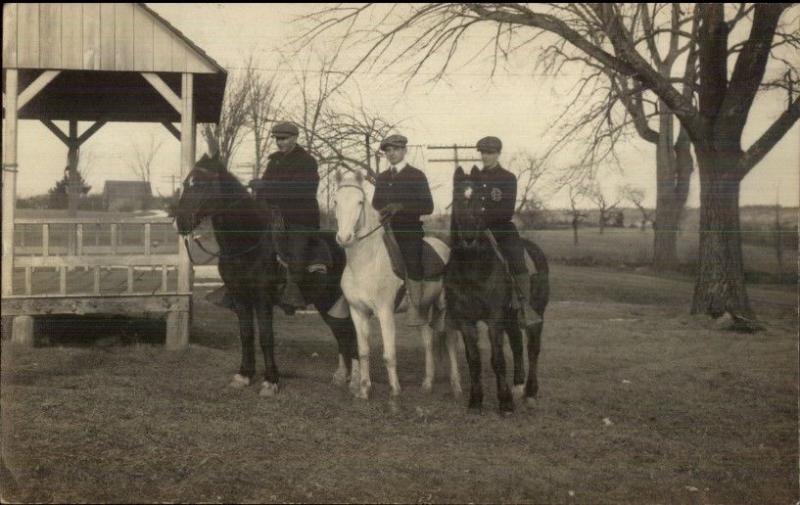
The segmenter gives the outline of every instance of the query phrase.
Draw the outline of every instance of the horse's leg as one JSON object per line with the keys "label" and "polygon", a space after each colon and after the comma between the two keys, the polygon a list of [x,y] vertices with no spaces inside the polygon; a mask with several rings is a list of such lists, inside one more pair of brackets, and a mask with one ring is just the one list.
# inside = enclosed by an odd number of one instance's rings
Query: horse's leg
{"label": "horse's leg", "polygon": [[241,348],[241,360],[239,372],[234,377],[229,385],[234,388],[241,388],[249,385],[255,374],[255,356],[254,339],[253,308],[251,304],[241,304],[237,302],[235,309],[239,325]]}
{"label": "horse's leg", "polygon": [[503,343],[504,333],[502,327],[495,322],[489,325],[489,335],[491,346],[492,364],[496,378],[499,407],[501,412],[512,412],[514,407],[511,392],[506,381],[506,376],[505,359],[503,347]]}
{"label": "horse's leg", "polygon": [[337,341],[338,353],[338,365],[337,369],[333,375],[333,383],[338,386],[346,384],[351,375],[353,361],[358,359],[356,340],[356,335],[352,320],[349,318],[345,320],[333,318],[322,312],[320,312],[323,319],[330,328]]}
{"label": "horse's leg", "polygon": [[450,381],[451,387],[454,397],[459,398],[462,394],[461,381],[458,362],[458,332],[454,330],[447,330],[446,337],[447,341],[446,342],[450,365]]}
{"label": "horse's leg", "polygon": [[257,319],[259,332],[259,338],[264,358],[265,366],[265,378],[260,391],[259,395],[263,397],[270,397],[275,395],[278,391],[279,373],[274,357],[273,309],[271,304],[265,300],[257,302],[255,313]]}
{"label": "horse's leg", "polygon": [[[360,379],[356,390],[353,391],[356,397],[363,399],[368,399],[371,385],[369,362],[369,315],[356,309],[351,306],[351,315],[356,331],[358,343]],[[351,387],[355,381],[351,379]]]}
{"label": "horse's leg", "polygon": [[480,352],[477,341],[478,335],[476,326],[468,323],[462,324],[460,329],[462,334],[468,363],[470,372],[470,381],[471,383],[468,407],[472,409],[480,410],[482,405],[483,395],[481,380],[481,363]]}
{"label": "horse's leg", "polygon": [[380,309],[377,314],[380,322],[381,331],[383,346],[383,358],[387,370],[388,380],[390,387],[390,396],[395,397],[399,396],[401,390],[396,368],[397,364],[396,351],[396,331],[393,306],[389,305]]}
{"label": "horse's leg", "polygon": [[538,391],[538,361],[541,345],[541,338],[543,327],[542,321],[526,331],[528,335],[528,353],[529,363],[528,378],[525,389],[526,402],[528,406],[534,406]]}
{"label": "horse's leg", "polygon": [[433,345],[433,341],[434,337],[432,328],[427,324],[420,327],[420,333],[423,341],[425,353],[425,376],[421,386],[423,392],[430,393],[432,389],[435,376],[435,369]]}
{"label": "horse's leg", "polygon": [[516,314],[514,310],[510,310],[506,312],[504,320],[503,327],[508,335],[509,341],[513,356],[514,364],[513,387],[512,392],[515,399],[520,399],[524,396],[525,384],[524,355],[523,337]]}

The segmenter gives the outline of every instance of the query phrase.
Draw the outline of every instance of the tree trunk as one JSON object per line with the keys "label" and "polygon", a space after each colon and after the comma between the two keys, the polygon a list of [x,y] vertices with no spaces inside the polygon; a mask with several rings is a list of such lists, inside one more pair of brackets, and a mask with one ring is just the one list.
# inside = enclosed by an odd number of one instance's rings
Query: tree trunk
{"label": "tree trunk", "polygon": [[573,230],[573,234],[574,246],[578,246],[578,222],[575,220],[573,220],[572,225]]}
{"label": "tree trunk", "polygon": [[[657,188],[655,218],[653,224],[654,234],[653,265],[655,269],[661,271],[674,269],[678,265],[677,241],[684,209],[688,195],[690,177],[693,170],[693,162],[691,154],[691,145],[685,130],[681,129],[677,140],[673,145],[673,115],[667,112],[660,115],[659,139],[656,156],[657,168]],[[663,103],[661,110],[668,110]]]}
{"label": "tree trunk", "polygon": [[599,226],[599,233],[603,235],[604,231],[606,220],[606,216],[605,211],[601,209],[600,211]]}
{"label": "tree trunk", "polygon": [[698,153],[701,179],[700,236],[698,256],[698,265],[692,309],[692,314],[703,313],[716,317],[728,312],[735,316],[741,316],[749,319],[753,317],[746,290],[744,275],[739,214],[739,201],[740,179],[723,175],[726,167],[734,166],[738,161],[738,155],[726,153]]}

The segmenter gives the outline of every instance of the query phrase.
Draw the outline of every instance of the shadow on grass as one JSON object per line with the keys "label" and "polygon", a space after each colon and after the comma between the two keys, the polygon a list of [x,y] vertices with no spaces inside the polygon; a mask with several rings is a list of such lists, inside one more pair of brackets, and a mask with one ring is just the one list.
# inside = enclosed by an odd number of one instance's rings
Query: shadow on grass
{"label": "shadow on grass", "polygon": [[[137,318],[108,315],[50,315],[34,317],[34,347],[60,346],[73,347],[101,347],[144,344],[155,345],[164,345],[166,335],[166,323],[164,318]],[[3,338],[9,338],[8,332],[4,331]],[[4,330],[9,325],[3,324]]]}

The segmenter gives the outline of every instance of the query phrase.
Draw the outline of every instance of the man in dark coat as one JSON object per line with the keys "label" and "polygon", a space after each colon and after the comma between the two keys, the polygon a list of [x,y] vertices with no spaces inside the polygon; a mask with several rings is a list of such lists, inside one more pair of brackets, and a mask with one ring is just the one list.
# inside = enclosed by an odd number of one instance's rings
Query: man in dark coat
{"label": "man in dark coat", "polygon": [[405,161],[407,138],[401,135],[390,135],[381,142],[380,148],[385,154],[390,164],[389,168],[377,176],[372,205],[385,216],[390,216],[388,221],[400,250],[406,269],[406,287],[409,297],[408,326],[420,326],[428,323],[419,310],[422,300],[424,275],[422,258],[424,233],[420,216],[433,213],[433,202],[427,178],[422,171],[410,165]]}
{"label": "man in dark coat", "polygon": [[315,231],[319,230],[320,214],[317,193],[320,179],[316,160],[304,149],[297,144],[298,128],[293,123],[282,122],[275,125],[271,132],[276,141],[279,151],[269,155],[267,166],[260,181],[256,181],[256,196],[267,204],[268,208],[278,209],[284,224],[285,232],[284,248],[279,249],[288,265],[288,273],[287,284],[282,296],[282,303],[291,312],[293,308],[304,308],[306,304],[298,285],[303,276],[310,244]]}
{"label": "man in dark coat", "polygon": [[476,193],[483,203],[485,224],[494,237],[512,275],[520,305],[523,324],[527,327],[542,321],[530,304],[530,293],[531,289],[530,278],[525,262],[523,242],[512,220],[515,209],[517,189],[517,177],[512,173],[501,166],[498,159],[503,145],[499,138],[490,136],[480,139],[477,144],[477,149],[481,154],[483,169],[479,171],[477,176]]}

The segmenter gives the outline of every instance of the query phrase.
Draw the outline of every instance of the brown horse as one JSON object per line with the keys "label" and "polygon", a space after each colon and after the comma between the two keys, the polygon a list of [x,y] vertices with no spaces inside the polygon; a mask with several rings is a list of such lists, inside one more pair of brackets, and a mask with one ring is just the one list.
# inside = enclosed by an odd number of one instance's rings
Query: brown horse
{"label": "brown horse", "polygon": [[[230,385],[236,388],[248,387],[255,375],[255,359],[254,336],[257,327],[265,364],[265,378],[260,391],[260,396],[272,396],[278,392],[279,375],[274,356],[273,308],[279,301],[278,289],[286,277],[278,260],[268,212],[224,166],[217,157],[211,158],[204,155],[184,181],[183,192],[175,210],[176,225],[180,234],[187,237],[205,218],[210,218],[219,247],[218,270],[233,303],[239,322],[242,355],[240,368]],[[333,333],[338,343],[341,364],[333,380],[340,384],[347,384],[353,361],[358,359],[355,329],[349,316],[337,319],[327,313],[342,296],[340,282],[345,263],[345,253],[336,245],[333,232],[321,232],[319,237],[327,243],[333,259],[333,268],[327,272],[308,273],[300,287],[306,300],[311,301]]]}
{"label": "brown horse", "polygon": [[[471,385],[468,406],[473,409],[480,409],[482,404],[481,365],[477,337],[477,322],[482,321],[488,326],[492,357],[492,363],[497,383],[499,407],[501,411],[510,412],[514,406],[512,393],[507,384],[503,348],[503,333],[508,335],[514,358],[514,388],[516,395],[525,396],[528,404],[533,405],[538,392],[537,371],[543,325],[543,321],[527,329],[529,368],[526,382],[524,371],[523,342],[516,309],[512,308],[512,288],[511,279],[488,237],[480,198],[474,197],[475,187],[472,174],[466,174],[459,166],[454,174],[451,234],[451,255],[445,278],[445,296],[448,321],[462,333],[470,371]],[[532,242],[525,240],[524,245],[537,270],[532,274],[530,299],[532,307],[543,318],[549,297],[548,265],[544,253]]]}

